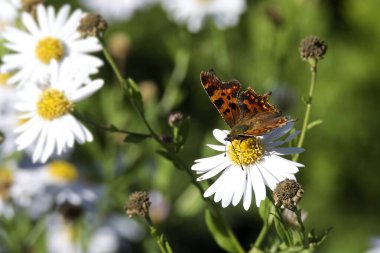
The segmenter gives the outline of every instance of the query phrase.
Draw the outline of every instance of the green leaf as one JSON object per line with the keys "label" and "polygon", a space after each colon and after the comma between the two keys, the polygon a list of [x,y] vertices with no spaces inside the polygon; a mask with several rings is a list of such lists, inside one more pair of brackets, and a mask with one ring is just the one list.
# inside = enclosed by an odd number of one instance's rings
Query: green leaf
{"label": "green leaf", "polygon": [[268,217],[269,217],[272,205],[272,204],[268,198],[264,198],[266,199],[262,201],[259,208],[259,214],[263,221],[266,222],[268,221]]}
{"label": "green leaf", "polygon": [[208,209],[206,209],[205,214],[205,218],[206,224],[211,234],[214,238],[219,247],[220,247],[228,252],[235,253],[236,253],[236,250],[233,244],[230,240],[228,235],[228,231],[226,227],[220,222],[218,220]]}
{"label": "green leaf", "polygon": [[279,237],[287,246],[291,246],[294,244],[293,239],[291,232],[287,230],[283,223],[281,218],[276,214],[274,214],[272,215],[276,218],[274,220],[275,224],[275,228]]}
{"label": "green leaf", "polygon": [[321,120],[316,120],[312,122],[310,122],[307,126],[307,130],[309,130],[323,123],[323,121]]}
{"label": "green leaf", "polygon": [[150,135],[146,135],[140,134],[131,133],[129,134],[125,137],[124,142],[133,143],[139,143],[150,137]]}
{"label": "green leaf", "polygon": [[329,228],[321,233],[317,234],[316,233],[314,229],[311,230],[308,236],[310,244],[313,248],[315,248],[321,244],[327,237],[329,233],[332,229],[332,227]]}

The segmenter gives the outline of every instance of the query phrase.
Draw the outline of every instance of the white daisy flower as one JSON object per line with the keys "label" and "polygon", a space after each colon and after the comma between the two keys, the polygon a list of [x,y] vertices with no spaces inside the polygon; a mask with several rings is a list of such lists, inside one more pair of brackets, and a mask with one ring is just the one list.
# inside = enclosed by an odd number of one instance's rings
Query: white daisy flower
{"label": "white daisy flower", "polygon": [[235,26],[238,22],[241,14],[246,10],[246,0],[237,0],[233,1],[227,0],[185,0],[187,1],[179,0],[161,0],[162,6],[169,14],[174,21],[180,24],[187,24],[187,27],[190,32],[198,32],[202,27],[206,19],[209,18],[213,19],[219,29]]}
{"label": "white daisy flower", "polygon": [[74,147],[74,140],[81,144],[93,141],[92,135],[83,124],[78,121],[71,113],[74,109],[76,103],[90,96],[103,86],[103,80],[98,79],[93,81],[89,80],[87,73],[76,71],[69,61],[65,61],[59,68],[58,64],[54,61],[51,65],[49,77],[43,85],[35,82],[28,83],[27,87],[19,92],[20,102],[16,103],[15,108],[22,113],[20,118],[28,120],[23,124],[14,130],[18,135],[16,140],[17,150],[23,150],[32,145],[35,147],[32,158],[33,162],[39,161],[46,162],[51,155],[55,154],[60,155],[68,149]]}
{"label": "white daisy flower", "polygon": [[4,164],[0,164],[0,217],[4,217],[8,219],[9,219],[13,217],[15,213],[13,207],[9,201],[9,192],[14,180],[14,172],[16,169],[16,163],[13,161]]}
{"label": "white daisy flower", "polygon": [[93,12],[99,13],[108,20],[113,20],[120,21],[129,20],[133,16],[136,11],[143,9],[150,5],[153,0],[114,0],[111,2],[107,0],[81,0],[82,3]]}
{"label": "white daisy flower", "polygon": [[96,72],[98,67],[103,64],[102,60],[88,53],[101,51],[101,46],[97,38],[93,37],[82,39],[77,31],[80,20],[84,15],[81,10],[76,10],[69,18],[70,6],[65,4],[56,15],[53,6],[46,7],[38,4],[36,12],[36,20],[28,13],[22,13],[21,19],[26,31],[11,27],[7,27],[3,34],[6,41],[3,45],[14,52],[14,53],[3,56],[4,70],[8,72],[17,71],[9,80],[10,85],[18,83],[22,86],[27,81],[36,81],[46,77],[50,65],[54,59],[61,64],[64,60],[68,60],[79,69],[84,68],[90,68],[92,72]]}
{"label": "white daisy flower", "polygon": [[278,140],[290,131],[294,124],[292,122],[281,128],[276,129],[265,135],[260,137],[246,139],[241,141],[237,140],[230,142],[225,140],[229,132],[216,129],[213,132],[214,136],[222,145],[214,145],[208,144],[209,148],[222,152],[221,154],[206,158],[196,160],[192,168],[198,174],[203,174],[196,180],[200,181],[208,179],[220,174],[219,178],[205,191],[204,197],[209,197],[214,194],[214,201],[217,202],[221,201],[222,207],[227,207],[231,202],[235,207],[243,198],[243,205],[245,210],[249,209],[252,199],[252,189],[255,195],[256,205],[260,207],[260,202],[266,198],[266,186],[273,190],[279,182],[287,178],[295,180],[294,174],[298,172],[298,167],[303,167],[303,165],[283,158],[282,155],[287,155],[299,153],[304,150],[300,148],[290,147],[278,147],[292,140],[299,132],[295,132],[291,134],[284,140]]}
{"label": "white daisy flower", "polygon": [[18,119],[16,109],[15,111],[14,105],[17,100],[17,90],[13,87],[7,86],[7,79],[9,79],[10,75],[1,71],[0,72],[0,125],[0,131],[3,135],[3,139],[0,147],[0,159],[8,156],[12,154],[16,150],[15,139],[16,135],[13,131],[18,125],[20,123]]}
{"label": "white daisy flower", "polygon": [[[129,252],[129,250],[123,251],[120,239],[117,233],[111,228],[107,226],[95,227],[88,231],[88,242],[84,243],[78,239],[81,239],[73,235],[77,232],[74,224],[66,222],[63,218],[56,214],[48,216],[47,223],[46,245],[49,252],[54,253],[106,253]],[[90,225],[89,223],[84,225]]]}
{"label": "white daisy flower", "polygon": [[373,237],[375,238],[371,238],[371,249],[365,252],[368,253],[380,253],[380,237]]}
{"label": "white daisy flower", "polygon": [[2,33],[5,27],[8,26],[14,25],[15,22],[19,15],[19,10],[21,6],[21,1],[19,0],[0,0],[0,38],[2,38]]}

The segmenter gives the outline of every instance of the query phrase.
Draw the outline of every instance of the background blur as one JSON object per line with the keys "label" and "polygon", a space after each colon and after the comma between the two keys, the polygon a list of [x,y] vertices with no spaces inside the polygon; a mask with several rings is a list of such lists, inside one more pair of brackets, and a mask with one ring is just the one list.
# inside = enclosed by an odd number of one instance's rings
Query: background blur
{"label": "background blur", "polygon": [[[213,68],[222,80],[238,79],[245,87],[251,86],[260,93],[272,91],[271,101],[287,114],[299,119],[296,126],[300,129],[304,111],[302,96],[307,95],[310,75],[307,63],[301,61],[298,50],[300,40],[309,35],[317,35],[328,43],[328,53],[318,65],[318,79],[313,103],[311,120],[321,119],[324,123],[308,132],[304,146],[307,151],[300,156],[300,162],[307,166],[296,175],[306,192],[300,206],[308,212],[306,227],[319,229],[334,228],[318,252],[351,253],[364,252],[370,248],[370,239],[380,234],[379,148],[377,144],[380,139],[378,106],[380,95],[380,30],[378,14],[380,1],[372,0],[357,1],[353,0],[291,0],[285,1],[257,0],[248,2],[247,8],[236,27],[220,30],[216,28],[213,22],[207,22],[199,33],[189,33],[186,28],[171,21],[159,5],[153,5],[137,12],[128,20],[110,21],[105,40],[111,52],[115,51],[116,59],[125,76],[133,78],[139,84],[142,91],[149,120],[162,135],[171,133],[167,123],[167,115],[173,111],[180,111],[191,117],[190,134],[184,150],[180,154],[190,166],[195,159],[214,154],[205,148],[205,143],[213,143],[212,128],[228,128],[210,102],[199,81],[200,71]],[[155,153],[158,147],[149,140],[139,144],[122,143],[122,136],[106,133],[91,127],[95,137],[94,143],[78,146],[70,159],[74,164],[80,164],[86,180],[107,186],[106,197],[102,199],[99,209],[122,214],[125,200],[130,193],[137,190],[153,191],[161,200],[152,217],[168,238],[175,252],[221,252],[207,231],[203,218],[203,203],[196,189],[189,185],[189,178]],[[105,125],[114,124],[120,128],[144,133],[143,125],[123,96],[110,68],[107,64],[98,75],[106,80],[106,86],[91,99],[79,105],[79,110]],[[254,241],[262,225],[256,208],[252,208],[247,212],[240,206],[227,208],[222,211],[246,248]],[[157,248],[147,233],[145,241],[130,242],[133,252],[156,252]],[[69,1],[73,6],[85,8],[81,2]],[[56,7],[62,4],[58,1],[54,1]]]}

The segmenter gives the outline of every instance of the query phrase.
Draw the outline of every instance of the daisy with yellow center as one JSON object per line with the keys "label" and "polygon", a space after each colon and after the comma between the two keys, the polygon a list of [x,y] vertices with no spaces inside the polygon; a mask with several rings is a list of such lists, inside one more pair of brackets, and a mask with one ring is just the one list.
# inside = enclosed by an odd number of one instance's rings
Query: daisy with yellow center
{"label": "daisy with yellow center", "polygon": [[37,6],[35,19],[28,13],[22,13],[21,19],[25,29],[20,29],[12,27],[7,27],[3,33],[5,41],[4,46],[14,52],[3,57],[3,67],[5,71],[16,72],[9,80],[9,84],[18,84],[22,86],[28,81],[36,81],[44,79],[48,73],[49,66],[54,60],[61,64],[63,61],[68,60],[79,69],[90,69],[92,73],[96,72],[99,67],[103,64],[102,60],[89,54],[101,50],[101,46],[97,38],[94,37],[83,39],[77,31],[77,28],[83,15],[82,10],[76,10],[69,16],[70,10],[69,5],[65,5],[55,14],[55,9],[51,6],[46,7],[42,4]]}
{"label": "daisy with yellow center", "polygon": [[292,140],[299,132],[295,132],[291,134],[284,140],[279,139],[290,132],[295,123],[292,122],[281,128],[276,129],[265,135],[257,137],[240,140],[234,140],[231,142],[225,140],[229,132],[216,129],[213,133],[215,138],[223,145],[215,145],[207,144],[212,149],[223,152],[221,154],[206,158],[196,160],[192,168],[198,174],[203,174],[196,180],[200,181],[209,179],[219,174],[219,178],[206,190],[203,197],[209,197],[214,195],[214,202],[221,202],[222,206],[226,207],[232,203],[235,207],[243,198],[243,208],[248,211],[252,201],[252,189],[254,193],[256,205],[259,207],[262,200],[266,199],[266,186],[273,190],[277,184],[287,178],[296,180],[294,174],[298,172],[298,167],[303,167],[303,165],[286,159],[281,157],[283,155],[289,155],[299,153],[304,150],[300,148],[290,147],[279,147]]}
{"label": "daisy with yellow center", "polygon": [[80,101],[90,96],[103,86],[103,80],[98,79],[93,81],[89,80],[88,73],[77,69],[69,61],[65,61],[60,65],[54,60],[50,66],[48,79],[42,84],[37,82],[28,83],[19,93],[20,102],[16,103],[15,107],[21,114],[20,119],[28,119],[25,123],[17,127],[15,131],[18,135],[16,140],[17,150],[23,150],[29,147],[34,147],[32,158],[35,161],[46,162],[50,156],[54,154],[59,155],[66,151],[68,148],[72,148],[75,140],[81,144],[92,141],[93,137],[86,127],[78,121],[75,117],[71,115],[75,107],[75,103]]}

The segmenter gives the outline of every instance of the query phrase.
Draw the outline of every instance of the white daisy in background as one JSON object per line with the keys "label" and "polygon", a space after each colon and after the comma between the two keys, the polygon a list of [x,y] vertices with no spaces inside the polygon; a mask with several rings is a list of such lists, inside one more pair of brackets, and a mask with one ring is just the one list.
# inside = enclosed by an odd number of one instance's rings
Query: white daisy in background
{"label": "white daisy in background", "polygon": [[89,187],[80,181],[79,172],[74,164],[61,160],[57,160],[35,168],[30,168],[18,169],[14,174],[14,180],[9,192],[13,203],[26,210],[29,216],[33,219],[40,217],[55,206],[59,206],[63,204],[69,204],[88,209],[92,207],[101,194],[101,188],[94,186]]}
{"label": "white daisy in background", "polygon": [[376,237],[371,238],[371,249],[365,252],[366,253],[380,253],[380,237],[378,236]]}
{"label": "white daisy in background", "polygon": [[237,25],[241,14],[246,10],[246,0],[237,0],[233,1],[227,0],[185,0],[187,1],[179,0],[161,0],[162,5],[164,10],[166,10],[172,19],[179,24],[186,24],[189,31],[192,32],[197,32],[201,29],[207,18],[214,20],[218,28],[221,29]]}
{"label": "white daisy in background", "polygon": [[74,117],[71,113],[74,109],[76,103],[90,96],[103,86],[103,80],[98,79],[93,81],[89,80],[87,73],[83,71],[79,72],[71,63],[71,61],[65,61],[60,67],[54,60],[50,66],[50,73],[48,78],[44,84],[34,82],[28,83],[25,88],[19,91],[19,102],[14,106],[21,114],[20,118],[26,120],[26,122],[14,130],[18,135],[16,140],[17,150],[23,150],[31,146],[35,147],[32,158],[33,162],[40,161],[44,163],[54,154],[60,155],[68,149],[73,147],[75,139],[80,144],[93,141],[92,135],[83,124]]}
{"label": "white daisy in background", "polygon": [[13,205],[9,202],[10,197],[8,196],[10,196],[9,192],[14,180],[14,172],[16,169],[16,164],[14,161],[12,161],[2,164],[0,164],[0,217],[4,217],[8,219],[12,218],[15,214]]}
{"label": "white daisy in background", "polygon": [[2,33],[5,27],[14,25],[19,15],[19,11],[21,7],[21,1],[19,0],[0,0],[0,38],[2,38]]}
{"label": "white daisy in background", "polygon": [[0,159],[10,155],[16,150],[15,139],[16,135],[13,131],[20,123],[18,119],[16,109],[15,111],[14,105],[17,100],[17,92],[15,88],[7,85],[7,80],[9,79],[10,75],[7,73],[0,71],[0,131],[3,135],[3,139],[0,147]]}
{"label": "white daisy in background", "polygon": [[46,7],[38,4],[36,14],[37,18],[36,20],[28,13],[22,13],[22,22],[26,29],[26,31],[11,27],[7,27],[3,34],[5,41],[4,46],[13,51],[14,53],[3,56],[4,70],[8,72],[16,71],[9,80],[10,85],[18,83],[22,85],[27,81],[33,81],[40,80],[46,77],[49,67],[54,60],[61,64],[64,60],[68,60],[79,69],[90,69],[93,73],[103,64],[102,60],[90,54],[101,50],[101,46],[97,38],[93,37],[82,39],[77,31],[80,20],[84,15],[81,10],[76,10],[69,18],[70,6],[65,4],[56,15],[52,6]]}
{"label": "white daisy in background", "polygon": [[84,5],[92,11],[101,14],[105,19],[109,20],[122,21],[129,20],[134,14],[137,11],[148,7],[153,0],[115,0],[111,1],[105,0],[80,0]]}
{"label": "white daisy in background", "polygon": [[221,173],[220,177],[204,192],[204,197],[209,197],[214,194],[214,201],[217,202],[221,201],[222,207],[227,207],[231,202],[235,207],[243,198],[243,205],[245,210],[249,209],[252,199],[252,190],[254,191],[256,204],[259,207],[261,201],[266,198],[266,186],[273,190],[277,184],[287,178],[296,180],[294,174],[298,172],[298,167],[303,167],[303,165],[283,158],[280,156],[299,153],[304,150],[300,148],[290,147],[278,147],[292,140],[299,132],[295,132],[291,134],[284,140],[278,140],[288,133],[293,127],[294,123],[288,123],[286,126],[276,129],[265,135],[260,137],[246,139],[241,141],[237,140],[230,142],[224,140],[229,132],[216,129],[213,132],[214,136],[222,145],[214,145],[208,144],[209,148],[222,152],[222,154],[206,158],[196,160],[192,168],[198,174],[203,174],[196,180],[200,181],[209,179]]}
{"label": "white daisy in background", "polygon": [[[62,217],[57,214],[52,214],[47,220],[47,230],[46,239],[47,251],[50,253],[105,253],[128,252],[130,250],[122,251],[121,248],[121,242],[117,233],[111,228],[107,226],[101,227],[96,227],[88,231],[89,241],[86,243],[81,242],[79,237],[75,235],[77,231],[74,223],[66,222]],[[86,225],[91,225],[87,223]]]}

